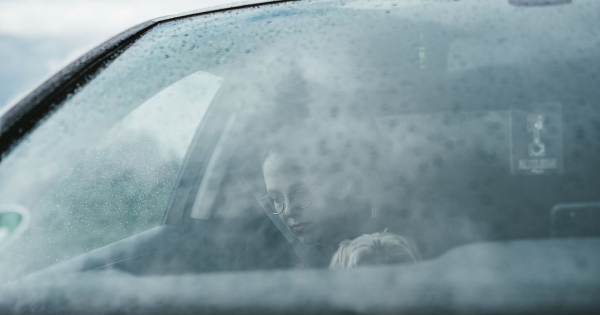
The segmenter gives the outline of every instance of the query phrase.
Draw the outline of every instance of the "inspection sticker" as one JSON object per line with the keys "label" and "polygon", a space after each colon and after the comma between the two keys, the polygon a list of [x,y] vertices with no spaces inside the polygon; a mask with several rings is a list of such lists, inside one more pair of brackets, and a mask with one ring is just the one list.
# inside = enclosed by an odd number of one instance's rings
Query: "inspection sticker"
{"label": "inspection sticker", "polygon": [[560,174],[563,170],[562,123],[562,108],[561,104],[555,103],[546,103],[544,104],[534,104],[527,106],[511,107],[510,112],[511,147],[511,172],[514,175],[527,174],[535,175],[554,174]]}

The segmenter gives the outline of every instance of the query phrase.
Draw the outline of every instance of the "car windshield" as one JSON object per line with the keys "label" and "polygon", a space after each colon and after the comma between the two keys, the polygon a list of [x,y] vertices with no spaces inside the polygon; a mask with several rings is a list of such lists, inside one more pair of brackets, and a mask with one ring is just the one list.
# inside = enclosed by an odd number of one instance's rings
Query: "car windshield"
{"label": "car windshield", "polygon": [[[259,269],[338,268],[385,263],[409,263],[436,258],[449,250],[470,243],[587,235],[595,229],[581,218],[600,209],[600,88],[600,3],[591,0],[537,7],[520,4],[536,1],[465,1],[311,1],[271,5],[175,19],[155,26],[61,102],[37,127],[1,157],[0,171],[0,282],[10,280],[152,230],[159,225],[185,226],[201,233],[180,242],[181,251],[205,249],[211,261],[186,271],[204,272]],[[362,252],[351,247],[366,234],[366,247],[394,243],[388,253]]]}

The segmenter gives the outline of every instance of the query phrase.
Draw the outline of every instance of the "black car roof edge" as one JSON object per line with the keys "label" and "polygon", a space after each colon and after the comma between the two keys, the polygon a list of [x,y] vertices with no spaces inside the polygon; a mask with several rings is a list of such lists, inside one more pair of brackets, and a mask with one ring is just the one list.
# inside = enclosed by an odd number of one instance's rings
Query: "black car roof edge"
{"label": "black car roof edge", "polygon": [[4,153],[15,143],[32,129],[52,108],[52,100],[64,98],[75,89],[79,80],[83,77],[94,74],[100,67],[100,63],[108,57],[115,57],[120,54],[118,50],[125,47],[141,36],[156,25],[184,18],[227,11],[288,2],[303,1],[301,0],[251,0],[186,12],[179,14],[155,18],[132,27],[107,40],[75,60],[53,75],[16,103],[5,105],[8,107],[0,109],[0,162]]}
{"label": "black car roof edge", "polygon": [[41,103],[50,96],[57,87],[62,86],[74,80],[70,79],[71,75],[80,71],[110,54],[114,52],[115,50],[124,46],[133,38],[159,23],[151,20],[137,25],[122,32],[99,45],[75,60],[53,75],[24,97],[19,101],[2,109],[3,113],[0,117],[0,136],[4,135],[5,131],[11,128],[17,122],[12,120],[19,120],[21,115],[35,108],[36,103]]}
{"label": "black car roof edge", "polygon": [[187,18],[200,15],[204,15],[232,10],[236,10],[260,6],[277,4],[281,3],[290,2],[307,1],[305,0],[249,0],[245,1],[240,1],[222,5],[216,6],[212,6],[207,8],[196,10],[189,11],[178,14],[164,16],[150,20],[160,23],[171,21],[183,18]]}

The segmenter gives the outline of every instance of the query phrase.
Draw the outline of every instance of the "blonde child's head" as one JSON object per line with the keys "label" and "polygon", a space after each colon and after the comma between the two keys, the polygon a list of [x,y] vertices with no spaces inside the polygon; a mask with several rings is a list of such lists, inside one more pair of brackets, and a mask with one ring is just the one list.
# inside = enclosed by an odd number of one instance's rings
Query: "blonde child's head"
{"label": "blonde child's head", "polygon": [[412,242],[398,235],[384,231],[383,233],[366,234],[352,240],[346,240],[342,242],[333,257],[330,264],[330,269],[343,269],[354,268],[360,266],[388,264],[406,263],[415,262],[420,260],[417,249]]}

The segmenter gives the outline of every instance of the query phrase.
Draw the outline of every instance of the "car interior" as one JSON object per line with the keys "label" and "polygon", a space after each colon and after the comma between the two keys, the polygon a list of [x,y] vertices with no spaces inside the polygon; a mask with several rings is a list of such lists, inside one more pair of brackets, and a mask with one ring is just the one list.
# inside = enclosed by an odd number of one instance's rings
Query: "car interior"
{"label": "car interior", "polygon": [[[435,93],[414,89],[409,95],[416,103],[433,105],[398,110],[385,105],[388,95],[375,93],[367,104],[376,104],[356,111],[368,111],[381,141],[392,143],[411,134],[414,148],[405,140],[402,147],[389,144],[387,154],[394,155],[388,168],[397,177],[397,186],[380,200],[376,218],[378,227],[386,227],[414,238],[424,259],[434,259],[451,249],[475,242],[506,242],[512,240],[599,236],[593,224],[598,212],[597,163],[600,145],[597,141],[599,115],[591,105],[600,95],[589,83],[594,80],[561,65],[544,65],[543,69],[490,68],[448,77],[430,83],[439,87]],[[299,243],[276,216],[265,211],[260,199],[265,193],[260,156],[255,139],[243,138],[248,126],[266,125],[269,121],[244,121],[226,109],[229,101],[226,88],[213,102],[190,147],[165,218],[165,225],[85,255],[65,264],[88,270],[114,268],[137,274],[159,274],[283,268],[293,268],[300,263],[310,267],[327,267],[328,261],[311,261],[311,246]],[[554,154],[561,165],[547,173],[535,173],[514,169],[510,142],[531,137],[526,119],[521,129],[511,129],[523,112],[558,117],[556,129],[554,138],[560,145]],[[499,81],[515,82],[522,71],[529,71],[528,83],[520,81],[508,87],[484,81],[481,75],[494,76]],[[573,80],[555,87],[545,80],[549,73]],[[467,87],[478,91],[470,100],[461,90]],[[549,90],[558,92],[542,99],[537,96]],[[495,93],[504,97],[489,97]],[[526,104],[516,108],[511,104]]]}
{"label": "car interior", "polygon": [[[229,60],[221,56],[210,67],[205,64],[218,48],[189,54],[193,35],[218,47],[218,39],[235,25],[226,23],[210,37],[203,20],[177,21],[149,35],[150,40],[134,45],[85,87],[67,100],[68,109],[91,107],[72,136],[80,144],[101,143],[95,146],[119,157],[122,152],[107,150],[100,140],[105,133],[118,137],[122,129],[111,129],[141,104],[151,104],[159,118],[179,103],[181,109],[174,117],[192,116],[176,139],[183,144],[159,136],[165,130],[158,128],[156,142],[172,145],[181,163],[170,165],[166,171],[177,181],[160,186],[160,194],[170,196],[161,203],[143,195],[165,214],[159,225],[43,268],[18,280],[34,281],[67,275],[134,276],[139,283],[158,279],[212,298],[217,303],[237,305],[229,300],[221,300],[192,280],[205,276],[229,289],[243,280],[255,285],[243,293],[274,289],[260,279],[277,279],[276,289],[289,284],[291,295],[314,294],[325,300],[341,284],[345,290],[357,290],[355,279],[374,285],[381,313],[395,313],[385,303],[403,303],[407,313],[420,313],[419,294],[426,296],[430,313],[438,313],[458,298],[485,303],[467,311],[494,310],[496,300],[479,299],[497,294],[529,310],[570,311],[566,309],[546,309],[552,299],[578,301],[576,294],[587,292],[582,301],[598,292],[587,275],[594,273],[600,234],[600,112],[596,106],[599,99],[600,46],[565,55],[561,51],[538,55],[505,49],[507,40],[522,44],[534,35],[494,41],[487,51],[469,41],[481,35],[477,29],[457,29],[430,21],[419,22],[419,16],[387,21],[383,12],[357,15],[345,12],[336,17],[345,23],[327,25],[335,36],[322,33],[319,24],[292,10],[276,7],[274,19],[255,13],[243,17],[263,25],[248,27],[249,34],[267,26],[290,36],[245,38],[227,48]],[[325,123],[345,118],[358,124],[345,126],[349,129],[365,128],[382,153],[383,167],[366,185],[380,185],[364,224],[369,233],[389,231],[412,240],[418,250],[422,261],[388,266],[372,266],[357,270],[327,271],[331,259],[320,246],[300,242],[277,215],[267,210],[263,163],[269,135],[282,132],[281,125],[315,116]],[[353,302],[350,295],[316,303],[315,312],[332,308],[344,313]],[[529,275],[558,291],[548,291],[528,282],[532,298],[510,289]],[[134,175],[104,181],[117,193]],[[96,118],[101,121],[91,136],[78,133]],[[89,151],[74,169],[98,159],[97,151]],[[285,28],[285,18],[309,25],[303,30]],[[100,120],[104,104],[117,108],[105,121]],[[339,38],[343,38],[343,49],[357,48],[349,57],[338,53]],[[323,278],[332,282],[315,289],[305,283]],[[240,301],[250,303],[268,298],[240,294]],[[160,154],[139,150],[146,161],[158,160]],[[400,299],[385,290],[404,285]],[[564,285],[570,276],[577,280],[571,292]],[[61,162],[45,161],[49,174]],[[188,23],[206,38],[185,30]],[[127,90],[118,88],[125,79],[132,86]],[[243,40],[260,42],[264,47],[247,45]],[[478,283],[494,288],[476,292]],[[152,116],[150,110],[138,112],[137,117]],[[419,283],[410,276],[421,276],[428,281]],[[351,22],[364,23],[369,27],[355,28]],[[78,151],[65,151],[64,156],[78,156]],[[405,36],[394,36],[399,29],[408,30]],[[197,83],[207,81],[203,91]],[[100,101],[86,103],[92,96]],[[471,271],[480,278],[468,278]],[[549,271],[557,277],[548,280]]]}

